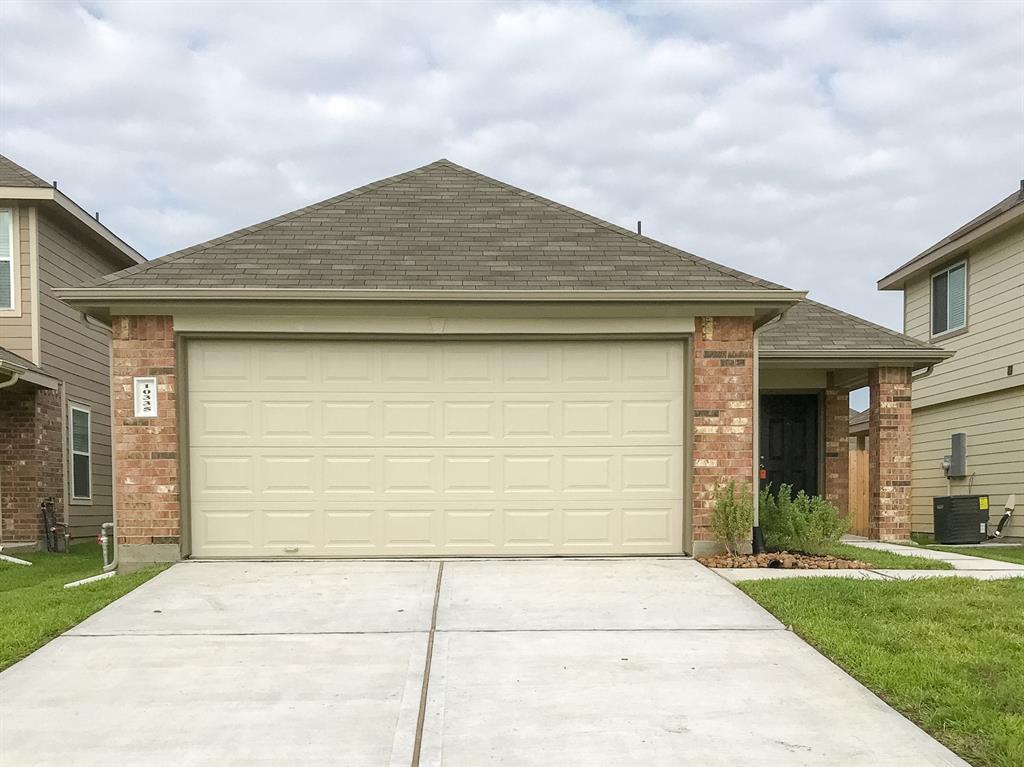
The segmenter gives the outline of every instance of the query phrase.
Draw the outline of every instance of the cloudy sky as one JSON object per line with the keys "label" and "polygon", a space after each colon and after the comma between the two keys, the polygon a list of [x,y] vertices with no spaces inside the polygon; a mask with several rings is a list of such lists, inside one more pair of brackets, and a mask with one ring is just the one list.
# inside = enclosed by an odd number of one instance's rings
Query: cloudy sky
{"label": "cloudy sky", "polygon": [[0,151],[63,189],[151,258],[442,157],[632,228],[642,218],[644,233],[714,260],[804,290],[821,300],[899,329],[900,297],[874,290],[875,280],[1016,188],[1024,172],[1024,2],[781,3],[305,3],[1,2],[0,10]]}

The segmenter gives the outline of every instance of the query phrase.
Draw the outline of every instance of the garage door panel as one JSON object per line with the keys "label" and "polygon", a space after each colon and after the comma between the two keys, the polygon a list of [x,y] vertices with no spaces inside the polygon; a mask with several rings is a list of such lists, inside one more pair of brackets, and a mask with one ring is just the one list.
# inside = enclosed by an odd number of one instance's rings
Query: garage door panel
{"label": "garage door panel", "polygon": [[587,445],[642,446],[681,442],[683,397],[667,393],[630,393],[631,397],[577,397],[550,395],[457,394],[420,392],[405,395],[358,392],[341,399],[337,391],[322,394],[289,392],[270,396],[258,392],[206,393],[193,391],[193,398],[198,400],[190,412],[191,446],[215,446],[242,444],[257,446],[436,445],[477,445],[501,443],[507,445]]}
{"label": "garage door panel", "polygon": [[207,556],[539,555],[679,552],[682,544],[684,394],[682,345],[666,342],[471,342],[200,341],[188,345],[190,494],[194,555]]}
{"label": "garage door panel", "polygon": [[358,502],[340,507],[327,505],[324,509],[324,552],[342,555],[349,554],[359,556],[371,554],[381,546],[381,519],[375,506],[364,506]]}
{"label": "garage door panel", "polygon": [[435,500],[450,495],[495,496],[542,498],[560,494],[570,498],[615,496],[627,500],[632,497],[682,498],[682,447],[633,448],[626,452],[597,448],[562,447],[558,449],[512,448],[485,450],[478,448],[447,448],[378,450],[371,448],[336,448],[283,450],[279,448],[251,448],[247,453],[236,448],[196,448],[191,451],[193,474],[191,492],[193,500],[232,494],[271,499],[283,495],[366,496],[381,500],[391,495]]}

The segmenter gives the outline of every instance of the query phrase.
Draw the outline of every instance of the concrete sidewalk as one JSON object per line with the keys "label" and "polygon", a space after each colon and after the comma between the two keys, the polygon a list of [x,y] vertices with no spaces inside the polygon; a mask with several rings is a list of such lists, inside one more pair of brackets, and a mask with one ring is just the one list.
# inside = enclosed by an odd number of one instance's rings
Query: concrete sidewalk
{"label": "concrete sidewalk", "polygon": [[0,675],[0,753],[3,763],[41,765],[345,765],[351,767],[518,765],[747,765],[804,766],[955,765],[966,764],[837,668],[731,585],[690,559],[637,558],[606,560],[519,560],[184,563],[173,567]]}
{"label": "concrete sidewalk", "polygon": [[948,562],[955,569],[949,570],[872,569],[819,570],[809,569],[737,568],[718,568],[713,571],[728,581],[734,583],[747,581],[802,577],[837,577],[870,580],[915,580],[925,578],[964,577],[980,580],[997,580],[1020,577],[1024,577],[1024,565],[962,554],[877,541],[858,540],[843,540],[848,544],[864,548],[885,551],[906,556],[914,556]]}

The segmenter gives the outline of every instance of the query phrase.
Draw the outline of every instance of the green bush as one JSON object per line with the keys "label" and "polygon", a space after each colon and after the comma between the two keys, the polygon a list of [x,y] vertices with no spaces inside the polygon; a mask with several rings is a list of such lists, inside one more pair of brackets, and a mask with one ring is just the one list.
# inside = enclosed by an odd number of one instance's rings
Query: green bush
{"label": "green bush", "polygon": [[791,486],[783,484],[775,495],[767,488],[761,491],[759,502],[759,523],[768,549],[774,551],[796,551],[812,554],[825,554],[848,531],[850,522],[833,504],[819,496],[809,496],[802,490],[793,498]]}
{"label": "green bush", "polygon": [[750,486],[745,483],[737,490],[735,481],[730,481],[726,486],[716,486],[716,500],[711,522],[713,532],[718,542],[723,545],[728,553],[732,554],[737,552],[740,544],[750,536],[753,523],[753,501]]}

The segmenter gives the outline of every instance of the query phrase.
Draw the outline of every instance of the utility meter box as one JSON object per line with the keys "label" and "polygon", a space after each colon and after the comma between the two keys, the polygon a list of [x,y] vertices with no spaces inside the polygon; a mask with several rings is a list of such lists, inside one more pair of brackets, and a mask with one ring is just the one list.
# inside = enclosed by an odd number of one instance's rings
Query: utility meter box
{"label": "utility meter box", "polygon": [[953,433],[951,439],[951,453],[947,475],[950,477],[962,477],[967,476],[967,437],[966,433],[961,432],[959,433]]}
{"label": "utility meter box", "polygon": [[933,498],[933,510],[934,536],[937,543],[944,544],[976,544],[982,542],[988,538],[989,497],[985,495],[959,495]]}

